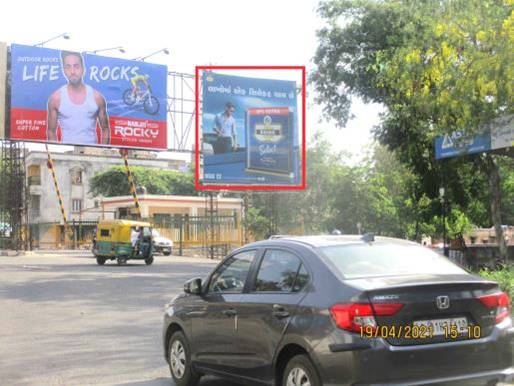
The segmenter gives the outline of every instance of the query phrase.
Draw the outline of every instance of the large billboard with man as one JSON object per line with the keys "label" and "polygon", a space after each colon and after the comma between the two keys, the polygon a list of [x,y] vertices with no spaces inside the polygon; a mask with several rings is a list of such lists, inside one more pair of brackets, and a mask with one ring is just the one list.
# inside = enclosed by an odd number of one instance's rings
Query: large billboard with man
{"label": "large billboard with man", "polygon": [[140,148],[162,150],[167,149],[166,94],[167,67],[160,65],[68,51],[12,44],[11,49],[11,116],[10,139],[77,145]]}

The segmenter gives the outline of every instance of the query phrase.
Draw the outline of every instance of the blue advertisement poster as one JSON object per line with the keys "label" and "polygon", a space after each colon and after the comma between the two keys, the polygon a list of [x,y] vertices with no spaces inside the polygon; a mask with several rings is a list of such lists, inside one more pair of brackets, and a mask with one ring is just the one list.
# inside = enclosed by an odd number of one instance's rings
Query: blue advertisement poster
{"label": "blue advertisement poster", "polygon": [[298,185],[300,181],[300,162],[296,82],[292,81],[244,77],[209,72],[202,73],[202,151],[204,162],[203,182],[211,184],[230,185]]}
{"label": "blue advertisement poster", "polygon": [[167,70],[166,66],[143,62],[54,49],[13,44],[11,48],[11,116],[10,139],[77,145],[143,148],[157,150],[167,150],[167,115],[166,106]]}

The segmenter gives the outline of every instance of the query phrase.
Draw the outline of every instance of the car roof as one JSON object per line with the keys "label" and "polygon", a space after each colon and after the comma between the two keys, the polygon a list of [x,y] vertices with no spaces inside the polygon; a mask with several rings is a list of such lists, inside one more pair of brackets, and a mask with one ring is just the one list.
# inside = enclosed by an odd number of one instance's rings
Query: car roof
{"label": "car roof", "polygon": [[[246,245],[249,246],[259,246],[264,244],[269,245],[275,244],[278,245],[282,245],[290,243],[297,243],[307,245],[313,247],[319,247],[356,244],[364,244],[368,243],[364,240],[363,235],[323,235],[301,236],[275,235],[269,239],[256,242]],[[409,245],[419,245],[419,244],[411,241],[389,237],[375,236],[373,243],[384,244]]]}

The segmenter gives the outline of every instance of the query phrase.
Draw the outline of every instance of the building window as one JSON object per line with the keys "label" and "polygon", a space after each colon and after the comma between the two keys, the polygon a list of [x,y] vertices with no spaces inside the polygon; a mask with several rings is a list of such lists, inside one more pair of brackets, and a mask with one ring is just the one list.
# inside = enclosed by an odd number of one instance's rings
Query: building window
{"label": "building window", "polygon": [[36,185],[41,185],[41,175],[40,166],[38,165],[30,165],[27,170],[28,178],[28,182],[29,186]]}
{"label": "building window", "polygon": [[82,185],[83,171],[78,169],[74,169],[76,170],[72,170],[72,184],[77,185]]}
{"label": "building window", "polygon": [[82,211],[82,200],[80,199],[73,199],[72,202],[72,212],[74,213],[78,213]]}
{"label": "building window", "polygon": [[118,208],[117,218],[120,219],[124,219],[129,217],[129,209],[127,208]]}
{"label": "building window", "polygon": [[38,195],[30,195],[30,208],[31,216],[36,217],[38,217],[40,214],[40,196]]}

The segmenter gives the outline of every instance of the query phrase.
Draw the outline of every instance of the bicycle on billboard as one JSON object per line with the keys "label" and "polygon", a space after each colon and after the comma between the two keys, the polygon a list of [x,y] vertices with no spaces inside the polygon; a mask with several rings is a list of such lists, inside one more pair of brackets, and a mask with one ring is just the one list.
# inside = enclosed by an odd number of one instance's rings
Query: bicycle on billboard
{"label": "bicycle on billboard", "polygon": [[137,75],[131,78],[132,88],[125,90],[123,94],[123,99],[124,103],[130,106],[142,104],[144,110],[147,114],[151,115],[155,115],[158,113],[160,106],[158,99],[152,95],[150,86],[148,82],[149,75]]}

